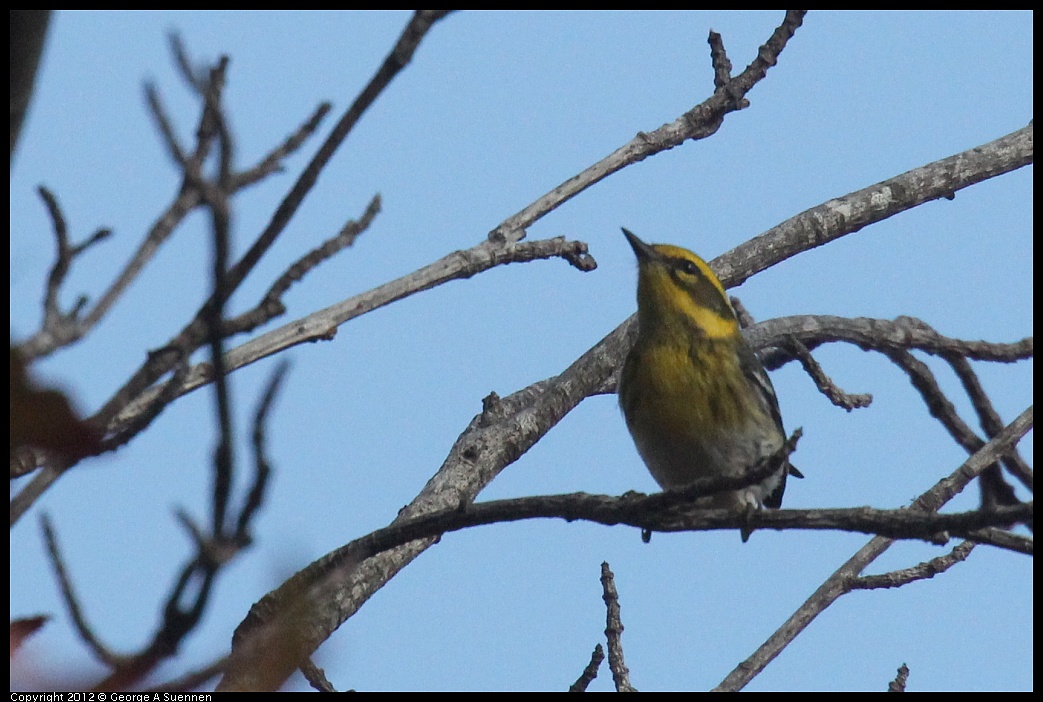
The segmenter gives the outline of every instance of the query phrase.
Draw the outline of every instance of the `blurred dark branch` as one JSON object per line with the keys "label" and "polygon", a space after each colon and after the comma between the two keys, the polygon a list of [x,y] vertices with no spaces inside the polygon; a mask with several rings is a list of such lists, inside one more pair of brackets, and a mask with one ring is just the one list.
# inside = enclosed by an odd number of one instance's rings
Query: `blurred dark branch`
{"label": "blurred dark branch", "polygon": [[126,661],[125,657],[115,653],[102,643],[87,620],[74,588],[58,544],[57,536],[49,517],[45,514],[40,517],[48,554],[57,579],[62,598],[67,607],[77,633],[98,660],[110,667],[117,667]]}
{"label": "blurred dark branch", "polygon": [[[136,412],[111,426],[110,420],[148,387],[206,342],[217,297],[227,298],[282,230],[316,180],[321,170],[362,114],[391,80],[408,62],[420,41],[433,23],[445,15],[447,11],[418,11],[380,70],[341,120],[278,209],[271,223],[241,260],[229,268],[224,278],[224,290],[207,301],[190,324],[163,347],[150,354],[148,360],[90,420],[99,425],[109,425],[110,434],[124,442],[133,436],[132,429],[143,425],[138,420],[141,410],[156,401],[156,391],[136,404]],[[169,211],[160,221],[164,226],[153,230],[114,286],[75,328],[45,329],[22,344],[30,356],[43,354],[81,337],[94,324],[152,256],[157,248],[189,211],[203,203],[207,183],[201,174],[201,167],[215,138],[221,138],[218,120],[213,112],[214,103],[205,96],[194,153],[186,156],[179,146],[153,90],[150,101],[165,141],[184,171],[184,182],[173,212]],[[230,158],[221,162],[220,173],[226,190],[247,185],[276,167],[279,155],[299,146],[329,108],[323,105],[308,123],[247,176],[238,177],[231,173]],[[11,524],[70,466],[47,465],[12,501]],[[173,46],[186,78],[197,75],[188,66],[183,47],[174,39]],[[210,84],[223,83],[224,65],[220,65]],[[215,378],[213,364],[208,364],[205,369],[208,380]],[[289,285],[290,279],[284,278],[272,288],[277,294],[279,285]],[[198,87],[199,81],[191,78],[190,83]],[[182,385],[179,381],[172,387],[176,391]],[[160,387],[158,395],[167,395]]]}
{"label": "blurred dark branch", "polygon": [[[80,636],[95,655],[112,670],[107,677],[95,685],[96,690],[122,690],[135,685],[165,660],[175,655],[185,637],[200,624],[214,585],[223,567],[251,544],[250,526],[262,503],[270,468],[263,446],[269,414],[286,370],[285,363],[274,372],[256,409],[253,431],[255,437],[256,471],[254,482],[235,521],[236,529],[232,534],[218,527],[207,534],[183,509],[175,514],[185,528],[195,548],[195,553],[182,567],[162,609],[162,621],[148,644],[134,654],[115,654],[103,645],[87,622],[73,589],[69,575],[60,554],[54,529],[47,517],[42,518],[45,538],[61,591]],[[225,665],[222,660],[188,678],[169,683],[163,689],[183,689],[197,685],[214,676]],[[215,499],[213,506],[214,516],[221,506]],[[211,520],[215,524],[223,524],[216,516]],[[229,494],[223,500],[227,506]]]}
{"label": "blurred dark branch", "polygon": [[163,103],[158,89],[152,82],[146,82],[144,86],[147,105],[170,155],[175,164],[183,171],[187,166],[187,158]]}
{"label": "blurred dark branch", "polygon": [[175,678],[163,683],[146,688],[148,693],[176,692],[186,692],[196,690],[222,673],[227,665],[227,657],[222,657],[208,665]]}
{"label": "blurred dark branch", "polygon": [[[198,153],[187,161],[185,167],[186,185],[197,189],[210,215],[213,247],[211,272],[213,304],[205,307],[199,317],[206,329],[206,339],[214,372],[214,391],[218,436],[213,456],[212,522],[211,533],[214,540],[220,542],[225,540],[226,515],[234,476],[234,429],[232,419],[231,397],[224,365],[224,311],[231,292],[227,279],[230,252],[231,204],[230,182],[234,148],[222,105],[223,92],[229,60],[223,55],[208,73],[205,82],[197,78],[192,83],[203,92],[205,105],[198,136],[198,144],[217,143],[218,173],[212,181],[206,179],[200,170],[206,153]],[[210,582],[204,573],[204,582]],[[182,57],[184,52],[174,52]]]}
{"label": "blurred dark branch", "polygon": [[[19,463],[12,466],[12,478],[15,474],[22,475],[29,471],[30,465],[22,465],[23,460],[31,460],[42,467],[27,485],[10,500],[11,527],[43,493],[52,484],[69,468],[76,463],[77,459],[56,454],[52,451],[41,451],[34,448],[26,453],[19,451],[12,458],[12,463]],[[141,407],[141,411],[122,426],[120,432],[114,433],[100,443],[100,452],[113,451],[145,428],[162,412],[173,398],[173,389],[181,384],[188,371],[188,364],[183,359],[176,368],[172,376],[170,385],[164,388]]]}
{"label": "blurred dark branch", "polygon": [[267,440],[268,416],[289,369],[289,363],[284,360],[277,365],[270,378],[267,387],[255,412],[252,434],[253,455],[255,468],[253,481],[236,521],[236,528],[233,538],[236,543],[247,544],[252,542],[250,527],[253,518],[262,506],[271,472],[271,465],[266,446]]}
{"label": "blurred dark branch", "polygon": [[[214,246],[213,263],[214,305],[205,310],[210,314],[205,318],[215,375],[219,435],[214,457],[214,483],[211,532],[208,536],[182,511],[178,515],[196,545],[196,555],[184,565],[163,609],[163,621],[150,643],[138,653],[130,656],[116,656],[103,647],[84,619],[58,551],[53,529],[45,519],[44,526],[49,548],[62,591],[83,640],[112,670],[95,688],[99,690],[121,690],[133,685],[153,670],[163,660],[175,655],[182,641],[201,621],[214,583],[221,568],[249,543],[249,525],[262,501],[270,467],[263,453],[264,423],[284,371],[277,371],[257,411],[254,430],[258,452],[257,477],[231,535],[226,533],[226,516],[234,474],[234,443],[230,395],[223,366],[223,310],[229,294],[226,278],[230,241],[230,213],[232,146],[220,102],[227,59],[223,59],[211,70],[206,92],[205,116],[201,123],[199,142],[218,141],[219,172],[215,182],[206,181],[200,174],[201,158],[186,159],[186,182],[198,191],[211,213]],[[60,251],[65,241],[60,220],[56,216],[56,228],[59,232]],[[183,373],[187,365],[182,361],[179,366]]]}
{"label": "blurred dark branch", "polygon": [[292,264],[273,284],[256,307],[225,321],[225,329],[227,334],[237,334],[255,329],[268,321],[285,313],[286,309],[282,298],[291,286],[299,282],[311,271],[343,250],[353,245],[358,236],[368,228],[380,210],[381,202],[380,196],[376,194],[359,220],[349,220],[336,235]]}
{"label": "blurred dark branch", "polygon": [[64,313],[60,310],[59,291],[75,259],[92,246],[110,236],[113,231],[102,227],[81,244],[71,245],[69,241],[67,223],[55,196],[47,187],[39,186],[38,191],[46,206],[52,221],[57,247],[56,260],[49,274],[44,303],[44,327],[56,327],[76,323],[79,316],[88,301],[87,296],[81,296],[70,312]]}
{"label": "blurred dark branch", "polygon": [[9,10],[10,50],[9,81],[10,95],[10,161],[13,168],[14,152],[25,116],[28,111],[35,84],[39,62],[49,23],[51,10]]}
{"label": "blurred dark branch", "polygon": [[[267,227],[257,238],[240,260],[228,269],[225,279],[229,294],[238,287],[283,230],[317,180],[319,175],[363,113],[410,59],[421,39],[433,23],[445,15],[442,11],[418,11],[404,31],[398,43],[374,77],[339,121],[278,207]],[[96,415],[98,420],[107,423],[121,410],[169,370],[169,353],[155,355],[135,373]],[[195,319],[167,344],[164,351],[177,349],[190,352],[202,344],[206,336],[206,325],[203,321],[215,303],[213,295],[203,306]]]}
{"label": "blurred dark branch", "polygon": [[234,289],[241,283],[286,226],[316,182],[321,172],[365,112],[402,69],[408,64],[419,44],[434,23],[443,18],[449,11],[417,10],[396,44],[374,76],[337,123],[330,134],[276,210],[268,225],[238,263],[229,272],[229,283]]}
{"label": "blurred dark branch", "polygon": [[[58,316],[48,314],[40,330],[19,343],[19,348],[28,360],[48,355],[83,338],[107,314],[190,212],[203,204],[201,169],[217,136],[205,93],[198,92],[203,104],[197,128],[197,139],[190,155],[178,141],[172,123],[163,106],[158,90],[152,84],[145,84],[147,102],[163,142],[182,175],[182,184],[174,199],[152,225],[137,249],[109,287],[85,314],[80,314],[82,303],[73,314]],[[242,171],[228,173],[228,191],[235,192],[254,184],[279,171],[282,161],[298,149],[308,137],[312,135],[329,109],[328,103],[323,103],[306,122],[257,164]],[[57,280],[53,271],[44,306],[49,309],[51,298],[56,299],[58,286],[64,277],[64,270]],[[108,230],[100,230],[89,242],[108,234]],[[185,52],[179,42],[175,42],[183,59]]]}
{"label": "blurred dark branch", "polygon": [[301,125],[296,132],[288,136],[284,142],[274,149],[258,163],[253,167],[240,171],[231,174],[230,189],[237,191],[261,181],[268,176],[282,171],[285,159],[299,150],[306,140],[314,134],[332,107],[329,102],[322,102],[306,122]]}

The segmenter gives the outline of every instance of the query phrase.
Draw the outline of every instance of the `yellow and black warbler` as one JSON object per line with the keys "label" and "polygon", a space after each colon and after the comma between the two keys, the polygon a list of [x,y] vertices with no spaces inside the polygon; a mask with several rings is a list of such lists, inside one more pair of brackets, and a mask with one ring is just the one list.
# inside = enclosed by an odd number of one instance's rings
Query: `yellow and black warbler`
{"label": "yellow and black warbler", "polygon": [[640,455],[657,483],[664,489],[682,488],[698,479],[722,475],[741,476],[764,459],[774,461],[778,469],[761,483],[702,499],[702,506],[746,511],[762,507],[780,507],[788,473],[801,477],[781,451],[786,439],[773,386],[756,354],[745,340],[723,285],[702,258],[685,249],[665,244],[649,245],[624,228],[623,232],[638,258],[638,336],[624,363],[619,384],[619,399],[626,422]]}

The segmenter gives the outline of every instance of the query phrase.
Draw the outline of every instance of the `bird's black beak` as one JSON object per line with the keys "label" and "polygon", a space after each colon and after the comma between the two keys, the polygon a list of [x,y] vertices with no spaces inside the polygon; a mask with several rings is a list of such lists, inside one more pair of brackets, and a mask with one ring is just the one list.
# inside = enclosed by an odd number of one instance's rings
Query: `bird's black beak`
{"label": "bird's black beak", "polygon": [[655,252],[651,246],[640,239],[630,231],[624,227],[622,229],[623,233],[627,239],[639,260],[643,260],[655,257]]}

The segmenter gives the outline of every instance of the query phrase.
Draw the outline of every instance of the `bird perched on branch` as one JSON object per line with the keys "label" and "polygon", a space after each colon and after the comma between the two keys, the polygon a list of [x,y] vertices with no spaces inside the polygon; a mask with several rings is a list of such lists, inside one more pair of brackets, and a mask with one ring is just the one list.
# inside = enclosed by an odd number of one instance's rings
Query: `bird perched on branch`
{"label": "bird perched on branch", "polygon": [[623,232],[638,258],[638,336],[624,363],[619,384],[619,399],[626,423],[641,456],[656,482],[666,490],[684,487],[698,479],[722,475],[739,476],[768,460],[775,468],[766,479],[742,489],[700,498],[700,505],[748,512],[763,507],[780,508],[788,474],[803,477],[789,462],[784,447],[786,440],[775,391],[761,362],[746,341],[724,287],[704,260],[687,249],[665,244],[649,245],[624,228]]}

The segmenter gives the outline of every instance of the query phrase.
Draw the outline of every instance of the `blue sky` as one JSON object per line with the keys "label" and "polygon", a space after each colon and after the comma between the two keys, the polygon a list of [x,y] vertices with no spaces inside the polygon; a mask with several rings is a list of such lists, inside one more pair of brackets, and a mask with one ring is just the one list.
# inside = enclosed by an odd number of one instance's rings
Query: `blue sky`
{"label": "blue sky", "polygon": [[[1032,120],[1032,13],[982,12],[812,12],[742,112],[728,116],[720,132],[627,168],[549,214],[529,230],[531,240],[561,235],[588,242],[600,267],[585,275],[557,260],[511,265],[430,290],[347,323],[332,342],[298,347],[268,440],[276,473],[255,530],[257,544],[222,575],[205,622],[156,680],[202,665],[221,654],[251,604],[309,561],[389,521],[423,486],[490,391],[505,395],[559,372],[634,311],[635,264],[620,225],[649,241],[680,244],[710,259],[808,207],[1008,134]],[[283,236],[232,302],[245,310],[290,262],[334,233],[379,191],[385,207],[368,233],[289,292],[282,324],[477,243],[502,220],[641,132],[675,119],[713,91],[705,35],[720,32],[738,73],[782,18],[782,12],[459,12],[436,25],[402,73],[359,123]],[[380,591],[320,649],[315,659],[341,690],[564,689],[578,676],[605,628],[598,567],[608,560],[620,591],[627,662],[639,690],[708,689],[751,653],[866,538],[843,533],[758,533],[744,546],[735,533],[658,535],[646,546],[633,529],[531,521],[450,534]],[[155,81],[186,142],[198,109],[171,64],[165,35],[176,28],[197,60],[232,57],[226,98],[240,166],[256,161],[326,99],[341,113],[380,64],[409,17],[403,12],[60,12],[53,21],[35,95],[11,174],[11,327],[16,340],[39,325],[43,283],[54,253],[50,224],[34,188],[43,182],[57,194],[76,240],[105,225],[116,235],[80,259],[66,283],[65,302],[103,290],[180,182],[144,108],[142,81]],[[199,391],[180,400],[131,445],[67,474],[12,531],[12,617],[48,612],[58,615],[28,646],[27,659],[100,676],[73,632],[43,552],[38,515],[51,515],[89,618],[109,645],[130,652],[149,639],[167,590],[191,547],[172,510],[206,515],[213,430],[211,395]],[[912,314],[952,337],[1008,342],[1032,335],[1032,167],[1028,167],[915,209],[776,266],[733,290],[757,319],[808,313],[888,318]],[[909,690],[1032,690],[1032,560],[982,547],[949,573],[902,589],[850,594],[825,612],[749,686],[755,690],[883,690],[902,662],[910,666]],[[902,506],[965,460],[894,365],[852,347],[833,345],[815,354],[841,388],[875,395],[871,408],[849,413],[832,407],[794,363],[772,374],[787,426],[805,429],[796,461],[807,477],[787,490],[786,507]],[[39,364],[42,376],[67,388],[85,412],[95,411],[143,359],[188,320],[209,289],[207,218],[194,215],[89,339]],[[483,493],[480,500],[575,491],[616,494],[657,489],[638,458],[612,396],[588,399]],[[309,142],[284,173],[242,194],[234,220],[236,251],[245,250],[319,142]],[[1032,402],[1032,362],[975,366],[1007,423]],[[248,416],[274,363],[266,360],[232,376],[244,465]],[[906,567],[944,552],[936,547],[902,543],[871,566],[870,573]],[[945,365],[930,361],[959,410],[974,424],[968,403]],[[611,689],[606,668],[591,689]],[[974,490],[953,504],[973,508]],[[1031,433],[1021,450],[1032,459]]]}

